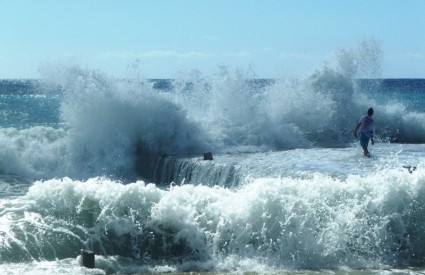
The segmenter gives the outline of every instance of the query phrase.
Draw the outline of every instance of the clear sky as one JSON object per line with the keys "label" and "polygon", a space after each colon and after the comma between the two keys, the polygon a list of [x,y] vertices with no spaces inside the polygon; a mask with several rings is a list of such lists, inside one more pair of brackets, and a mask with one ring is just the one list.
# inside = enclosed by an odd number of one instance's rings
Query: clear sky
{"label": "clear sky", "polygon": [[150,78],[161,78],[176,77],[178,73],[196,69],[205,74],[215,73],[220,65],[243,69],[252,68],[258,77],[290,77],[303,76],[313,71],[324,62],[331,62],[337,48],[354,48],[364,37],[373,37],[381,42],[383,54],[382,77],[398,77],[425,78],[425,0],[198,0],[9,0],[0,0],[0,78],[37,78],[39,66],[48,63],[75,64],[94,69],[99,69],[117,77],[125,76],[130,68],[136,64],[143,76]]}

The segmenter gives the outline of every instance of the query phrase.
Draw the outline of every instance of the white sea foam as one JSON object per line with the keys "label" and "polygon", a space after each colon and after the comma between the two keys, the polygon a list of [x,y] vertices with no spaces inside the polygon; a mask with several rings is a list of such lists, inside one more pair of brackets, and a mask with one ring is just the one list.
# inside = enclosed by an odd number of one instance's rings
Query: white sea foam
{"label": "white sea foam", "polygon": [[[94,178],[87,181],[75,181],[68,178],[36,182],[29,190],[27,195],[9,202],[7,214],[1,214],[2,224],[8,228],[1,228],[8,248],[1,250],[3,260],[17,254],[39,261],[53,257],[66,258],[77,257],[80,248],[89,248],[105,255],[120,255],[123,259],[102,258],[104,268],[119,268],[119,262],[129,258],[138,259],[153,267],[159,259],[167,258],[169,266],[175,271],[204,270],[217,270],[226,271],[263,269],[264,265],[272,269],[336,269],[345,266],[351,268],[381,268],[385,266],[400,266],[422,260],[423,256],[423,201],[425,181],[425,171],[420,166],[412,173],[404,169],[385,169],[365,176],[353,175],[343,179],[333,178],[319,172],[307,178],[258,178],[245,185],[235,189],[190,184],[163,189],[151,184],[140,182],[125,185],[102,178]],[[184,259],[184,264],[180,263],[176,259]]]}

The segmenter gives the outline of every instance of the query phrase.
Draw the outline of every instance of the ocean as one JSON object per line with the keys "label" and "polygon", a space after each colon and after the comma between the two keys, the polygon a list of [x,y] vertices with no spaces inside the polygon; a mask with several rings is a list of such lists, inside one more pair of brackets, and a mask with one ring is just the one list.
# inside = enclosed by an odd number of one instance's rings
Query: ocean
{"label": "ocean", "polygon": [[[100,71],[77,67],[48,69],[38,80],[0,80],[0,274],[17,274],[203,273],[274,274],[424,274],[425,267],[425,79],[353,79],[333,70],[323,69],[304,79],[259,79],[247,72],[223,68],[216,74],[207,77],[196,71],[181,75],[179,79],[144,79],[138,75],[117,79]],[[353,136],[355,125],[370,106],[375,109],[376,143],[369,147],[372,156],[368,159]],[[82,266],[81,249],[93,251],[95,255],[95,269]],[[212,152],[213,160],[203,160],[206,152]]]}

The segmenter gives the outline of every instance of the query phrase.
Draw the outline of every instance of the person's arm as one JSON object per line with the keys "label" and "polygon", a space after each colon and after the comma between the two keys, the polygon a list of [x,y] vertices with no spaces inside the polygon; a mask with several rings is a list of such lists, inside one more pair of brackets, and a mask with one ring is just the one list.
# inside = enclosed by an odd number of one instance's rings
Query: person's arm
{"label": "person's arm", "polygon": [[374,139],[374,133],[372,130],[370,134],[371,139],[371,143],[373,146],[375,142]]}
{"label": "person's arm", "polygon": [[356,140],[357,138],[357,132],[361,124],[362,123],[358,123],[355,128],[354,132],[354,136]]}

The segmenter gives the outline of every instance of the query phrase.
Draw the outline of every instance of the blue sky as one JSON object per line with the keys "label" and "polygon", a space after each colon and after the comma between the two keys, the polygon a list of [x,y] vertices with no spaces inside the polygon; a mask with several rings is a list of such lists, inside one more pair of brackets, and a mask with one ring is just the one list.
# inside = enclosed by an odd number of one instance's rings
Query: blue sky
{"label": "blue sky", "polygon": [[425,0],[282,0],[278,1],[260,0],[255,1],[245,0],[151,0],[0,0],[0,78],[39,78],[38,68],[46,63],[75,64],[94,69],[99,69],[109,74],[119,77],[125,76],[130,68],[136,64],[142,75],[149,78],[177,77],[178,73],[196,69],[205,74],[215,73],[220,65],[243,69],[252,68],[258,77],[302,77],[312,72],[325,62],[333,64],[335,50],[342,48],[355,48],[364,38],[372,37],[380,41],[383,54],[382,77],[425,78]]}

